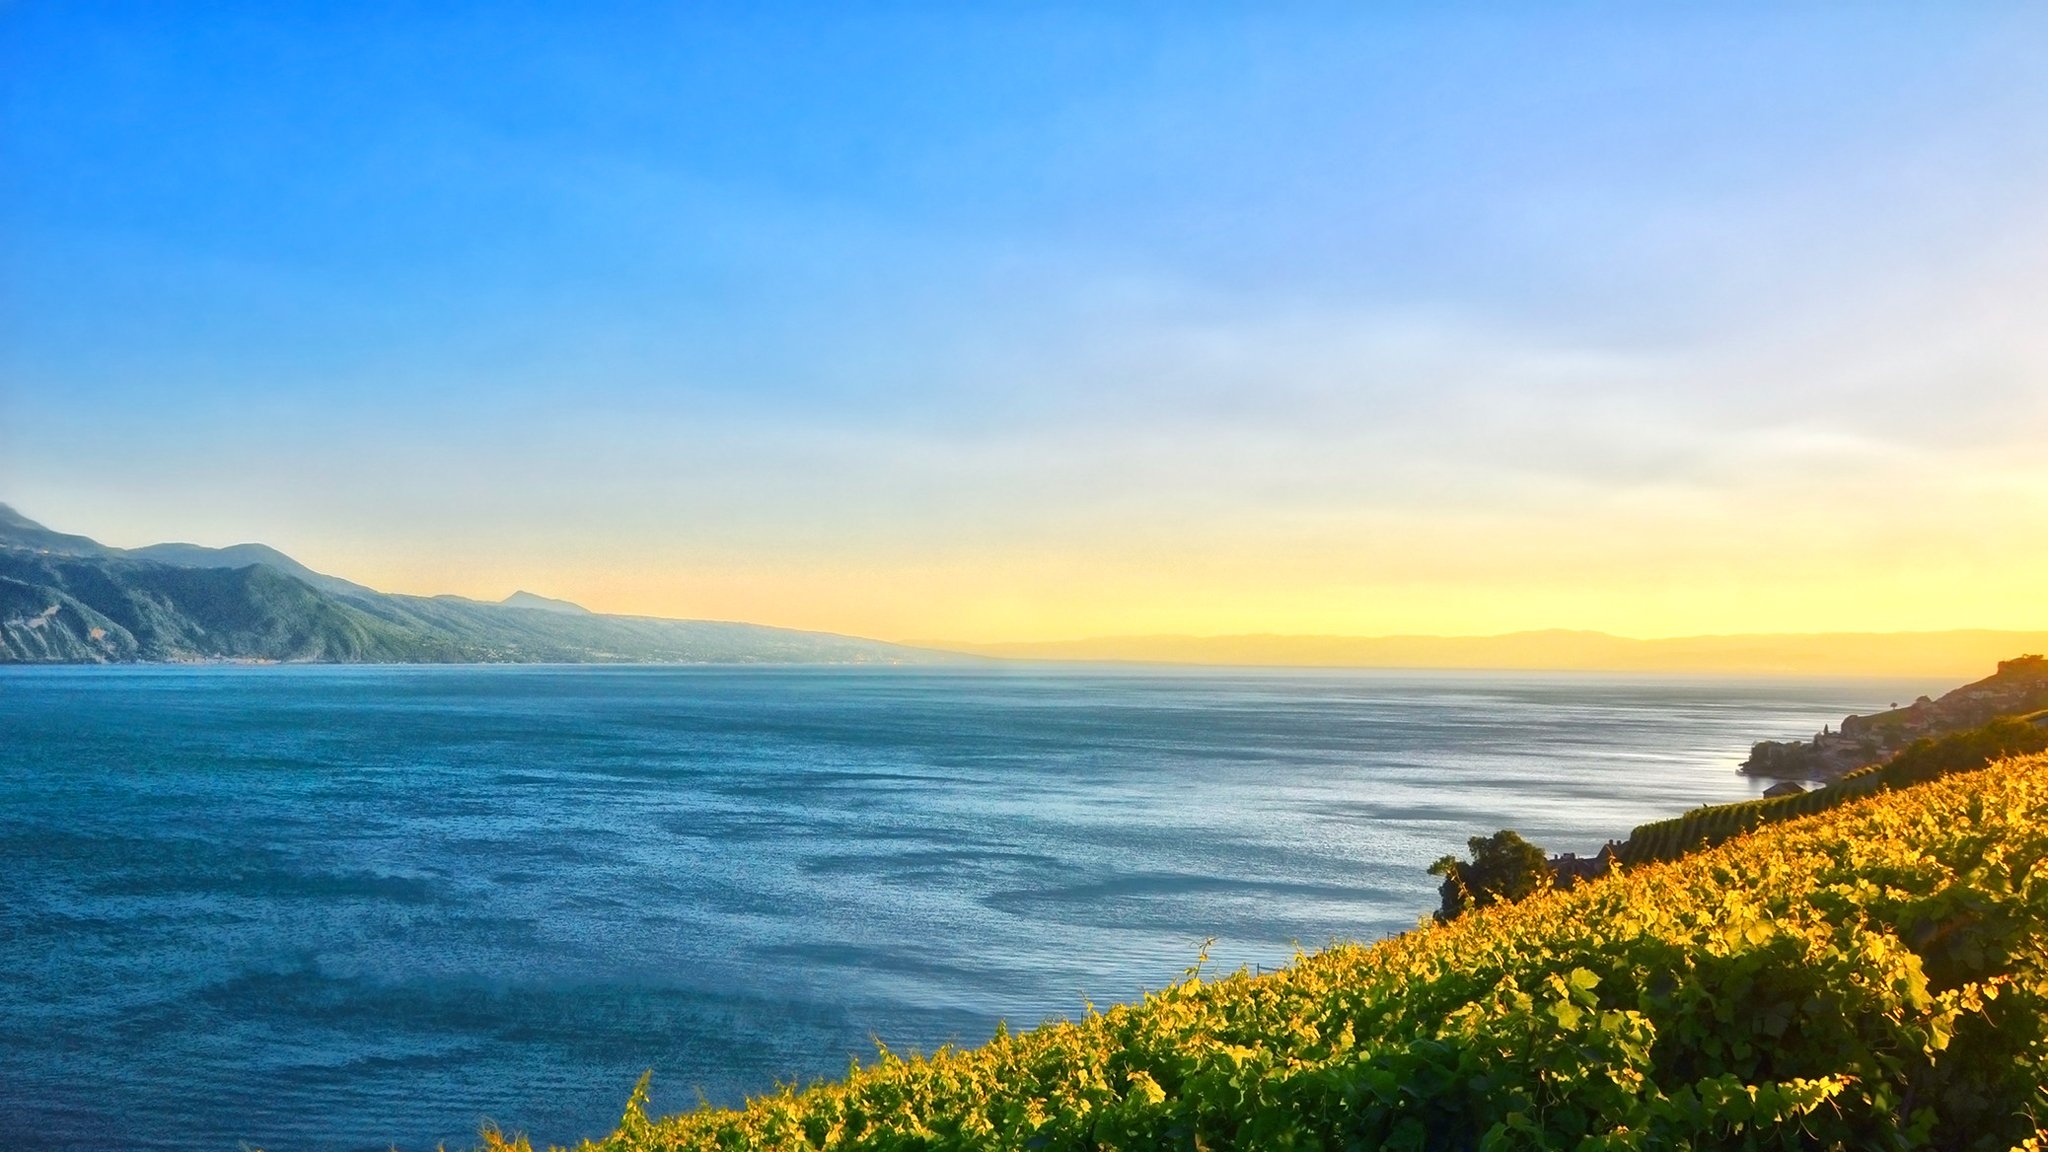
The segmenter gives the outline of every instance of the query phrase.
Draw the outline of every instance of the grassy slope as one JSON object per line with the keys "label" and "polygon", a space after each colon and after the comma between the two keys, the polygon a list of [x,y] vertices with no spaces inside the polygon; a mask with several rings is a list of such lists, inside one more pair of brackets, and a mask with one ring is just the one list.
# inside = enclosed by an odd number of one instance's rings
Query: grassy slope
{"label": "grassy slope", "polygon": [[2037,756],[1879,796],[1818,816],[1773,826],[1680,861],[1649,866],[1382,943],[1307,955],[1283,973],[1180,984],[1133,1005],[924,1059],[884,1058],[841,1081],[759,1098],[740,1111],[706,1110],[650,1121],[635,1103],[603,1149],[1075,1149],[1932,1147],[2010,1149],[2048,1119],[2048,760]]}

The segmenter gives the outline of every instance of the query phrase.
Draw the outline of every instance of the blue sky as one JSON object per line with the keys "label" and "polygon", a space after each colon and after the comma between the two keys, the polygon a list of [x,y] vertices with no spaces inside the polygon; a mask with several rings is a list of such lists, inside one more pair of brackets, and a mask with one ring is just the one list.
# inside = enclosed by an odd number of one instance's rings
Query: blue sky
{"label": "blue sky", "polygon": [[1120,6],[944,7],[25,4],[4,7],[0,496],[45,521],[117,542],[264,539],[322,568],[394,590],[498,596],[522,586],[622,611],[745,618],[899,637],[998,639],[1147,631],[1476,631],[1570,625],[1642,634],[1817,627],[2048,626],[2036,589],[2048,574],[2048,336],[2048,10],[2023,6]]}

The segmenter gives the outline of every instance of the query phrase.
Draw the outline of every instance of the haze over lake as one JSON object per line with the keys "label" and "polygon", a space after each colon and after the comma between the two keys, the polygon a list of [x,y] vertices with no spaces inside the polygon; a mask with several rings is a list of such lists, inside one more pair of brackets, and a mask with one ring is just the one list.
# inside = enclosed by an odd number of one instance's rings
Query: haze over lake
{"label": "haze over lake", "polygon": [[979,669],[382,667],[0,669],[0,938],[0,1144],[10,1148],[371,1149],[469,1145],[483,1117],[557,1143],[608,1133],[636,1076],[653,1069],[655,1107],[666,1111],[843,1071],[849,1056],[986,1039],[999,1019],[1016,1026],[1136,997],[1178,977],[1209,936],[1213,968],[1274,964],[1335,938],[1369,940],[1410,926],[1435,903],[1427,863],[1477,834],[1512,825],[1551,849],[1588,851],[1642,821],[1754,793],[1732,769],[1753,739],[1794,736],[1942,685],[1872,681],[1025,667]]}

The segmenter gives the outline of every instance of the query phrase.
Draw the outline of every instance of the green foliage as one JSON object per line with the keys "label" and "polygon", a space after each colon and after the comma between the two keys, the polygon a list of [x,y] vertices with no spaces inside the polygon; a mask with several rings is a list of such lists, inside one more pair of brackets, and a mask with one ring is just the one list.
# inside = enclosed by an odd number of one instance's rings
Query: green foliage
{"label": "green foliage", "polygon": [[1875,780],[1888,787],[1903,787],[1935,779],[1954,772],[1970,770],[2000,758],[2048,751],[2048,726],[2021,718],[2001,718],[1981,727],[1937,738],[1921,738],[1904,749],[1889,762],[1859,770],[1846,776],[1843,782]]}
{"label": "green foliage", "polygon": [[1998,759],[2048,751],[2048,726],[2022,718],[2000,718],[1980,727],[1937,738],[1920,738],[1888,761],[1853,771],[1827,786],[1804,794],[1700,808],[1676,818],[1638,826],[1616,854],[1623,863],[1634,864],[1672,860],[1767,824],[1822,812],[1880,792],[1934,780],[1954,773],[1978,769]]}
{"label": "green foliage", "polygon": [[369,616],[351,604],[268,567],[194,568],[93,557],[47,556],[0,547],[0,662],[237,659],[358,661],[444,660],[458,658],[454,647]]}
{"label": "green foliage", "polygon": [[925,1058],[882,1057],[838,1082],[776,1092],[737,1110],[708,1109],[650,1120],[638,1092],[623,1126],[590,1152],[749,1150],[1095,1152],[1106,1150],[1575,1149],[2010,1149],[2041,1132],[2048,1100],[2048,757],[1886,794],[1684,858],[1486,909],[1370,947],[1333,947],[1272,975],[1186,980],[1131,1005]]}
{"label": "green foliage", "polygon": [[1542,848],[1530,843],[1513,830],[1504,829],[1489,837],[1468,838],[1469,863],[1447,855],[1430,867],[1429,874],[1442,876],[1441,907],[1435,918],[1447,922],[1474,908],[1518,900],[1554,886],[1555,875]]}

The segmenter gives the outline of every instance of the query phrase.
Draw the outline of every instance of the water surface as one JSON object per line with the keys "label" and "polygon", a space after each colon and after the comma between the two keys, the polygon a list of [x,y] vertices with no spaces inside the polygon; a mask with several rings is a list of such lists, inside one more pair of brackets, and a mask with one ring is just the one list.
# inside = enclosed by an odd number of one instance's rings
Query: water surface
{"label": "water surface", "polygon": [[647,668],[202,668],[0,669],[0,1146],[18,1149],[408,1149],[470,1146],[483,1118],[558,1143],[608,1131],[637,1075],[652,1068],[656,1106],[670,1110],[843,1071],[850,1056],[985,1040],[999,1018],[1018,1026],[1135,996],[1175,979],[1211,936],[1214,965],[1280,965],[1302,947],[1405,930],[1435,903],[1427,862],[1503,825],[1555,849],[1588,851],[1639,822],[1757,791],[1731,770],[1754,738],[1787,737],[1941,686],[1882,682],[1329,672]]}

